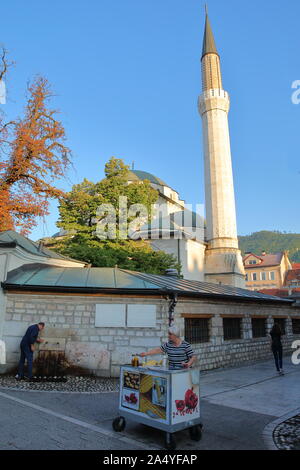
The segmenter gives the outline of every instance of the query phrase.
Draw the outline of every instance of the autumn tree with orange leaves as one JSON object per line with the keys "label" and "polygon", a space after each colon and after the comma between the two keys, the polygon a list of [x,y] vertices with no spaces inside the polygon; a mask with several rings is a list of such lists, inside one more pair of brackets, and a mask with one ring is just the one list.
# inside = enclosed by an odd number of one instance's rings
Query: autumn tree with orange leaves
{"label": "autumn tree with orange leaves", "polygon": [[[0,117],[0,231],[12,229],[20,231],[23,235],[27,235],[33,227],[37,225],[37,218],[48,214],[49,200],[53,198],[59,199],[64,193],[55,186],[55,181],[63,177],[70,163],[71,151],[65,144],[65,131],[63,126],[57,118],[57,111],[48,108],[47,104],[52,96],[48,81],[42,77],[38,77],[28,86],[28,97],[24,112],[24,116],[14,121],[5,122],[3,111]],[[6,51],[2,49],[0,68],[0,79],[5,77],[8,66],[6,55]]]}

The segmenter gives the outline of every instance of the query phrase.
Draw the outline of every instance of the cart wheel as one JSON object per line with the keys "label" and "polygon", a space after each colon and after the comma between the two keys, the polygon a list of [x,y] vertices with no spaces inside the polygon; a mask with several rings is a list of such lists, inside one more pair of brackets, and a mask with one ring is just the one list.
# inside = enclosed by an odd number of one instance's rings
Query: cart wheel
{"label": "cart wheel", "polygon": [[113,429],[117,432],[120,432],[124,430],[126,425],[126,422],[124,417],[121,416],[116,418],[115,419],[112,424]]}
{"label": "cart wheel", "polygon": [[165,444],[165,448],[168,450],[175,450],[176,448],[176,442],[174,437],[172,433],[166,433]]}
{"label": "cart wheel", "polygon": [[200,441],[202,437],[202,425],[196,425],[190,428],[189,429],[190,439],[196,441]]}

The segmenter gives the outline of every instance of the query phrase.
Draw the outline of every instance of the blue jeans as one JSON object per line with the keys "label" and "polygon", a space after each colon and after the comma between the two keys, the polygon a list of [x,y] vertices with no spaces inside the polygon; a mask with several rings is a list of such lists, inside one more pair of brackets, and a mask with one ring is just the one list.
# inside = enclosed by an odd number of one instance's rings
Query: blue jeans
{"label": "blue jeans", "polygon": [[280,368],[281,370],[282,368],[282,346],[272,346],[272,351],[274,356],[276,368],[279,373]]}
{"label": "blue jeans", "polygon": [[24,377],[24,369],[25,359],[27,360],[28,372],[28,378],[32,378],[33,355],[33,353],[29,346],[20,346],[21,352],[21,354],[18,369],[18,376],[20,377]]}

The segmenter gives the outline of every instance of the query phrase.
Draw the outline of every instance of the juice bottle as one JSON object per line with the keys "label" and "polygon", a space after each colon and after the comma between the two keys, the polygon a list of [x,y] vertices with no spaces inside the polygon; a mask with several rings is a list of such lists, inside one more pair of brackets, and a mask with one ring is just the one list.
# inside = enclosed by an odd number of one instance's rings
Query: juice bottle
{"label": "juice bottle", "polygon": [[139,360],[137,356],[137,354],[133,355],[133,357],[131,363],[133,367],[138,367],[139,365]]}

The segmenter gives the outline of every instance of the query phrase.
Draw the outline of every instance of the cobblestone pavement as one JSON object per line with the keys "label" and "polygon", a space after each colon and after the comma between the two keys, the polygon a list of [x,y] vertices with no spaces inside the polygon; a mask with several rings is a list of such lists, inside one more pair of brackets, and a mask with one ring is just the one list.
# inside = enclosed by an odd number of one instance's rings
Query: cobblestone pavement
{"label": "cobblestone pavement", "polygon": [[300,450],[300,414],[299,414],[285,421],[277,426],[274,431],[273,436],[274,441],[278,449],[285,450]]}
{"label": "cobblestone pavement", "polygon": [[46,381],[44,380],[34,382],[30,382],[25,380],[17,381],[14,376],[6,375],[0,376],[0,389],[2,387],[13,390],[36,391],[48,391],[71,392],[90,392],[88,393],[97,392],[110,392],[119,390],[119,379],[115,378],[103,378],[86,376],[86,377],[67,376],[65,382]]}

